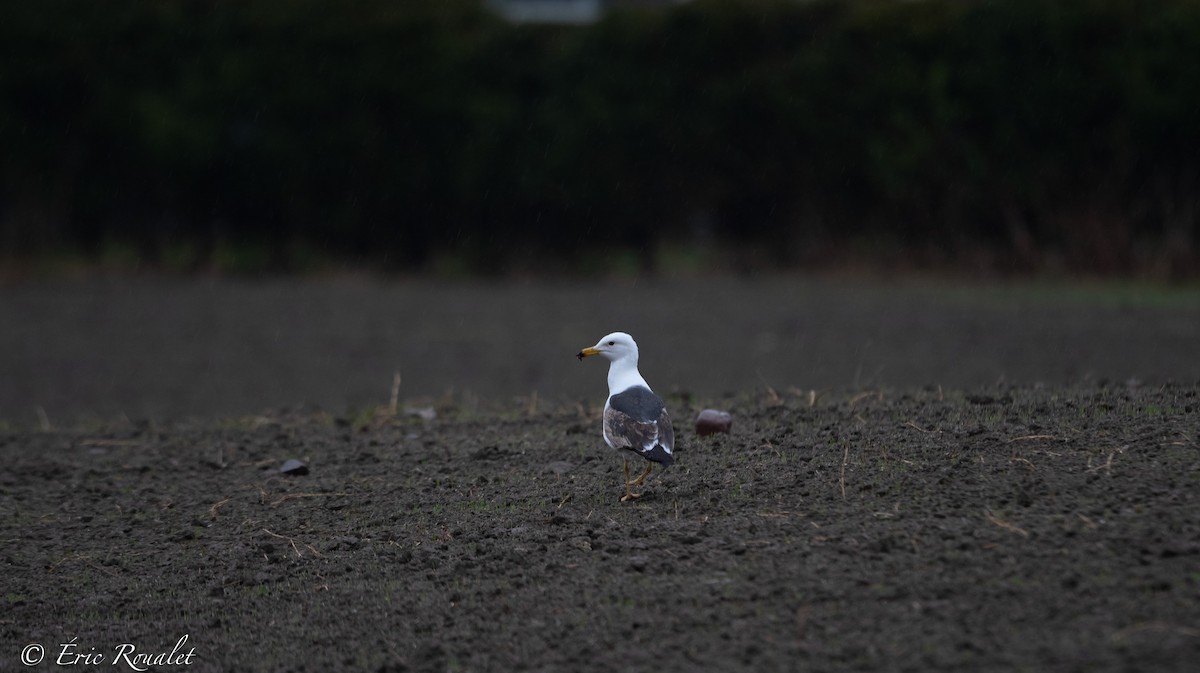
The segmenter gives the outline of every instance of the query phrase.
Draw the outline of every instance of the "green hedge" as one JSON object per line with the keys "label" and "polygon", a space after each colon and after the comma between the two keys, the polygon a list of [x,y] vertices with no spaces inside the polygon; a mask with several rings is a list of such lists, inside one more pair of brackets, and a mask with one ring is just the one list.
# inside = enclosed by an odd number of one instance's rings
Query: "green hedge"
{"label": "green hedge", "polygon": [[934,264],[979,257],[1005,268],[1036,268],[1049,264],[1090,271],[1166,270],[1194,274],[1200,238],[1200,3],[1125,0],[853,2],[697,1],[663,11],[622,10],[585,27],[511,26],[472,2],[453,0],[0,0],[0,243],[7,258],[68,251],[94,256],[115,247],[149,263],[206,265],[235,248],[246,267],[287,269],[314,258],[344,258],[418,271],[450,256],[468,272],[540,267],[532,253],[549,252],[550,270],[580,269],[600,250],[627,250],[652,265],[663,248],[706,248],[768,264],[810,264],[844,253],[910,254]]}

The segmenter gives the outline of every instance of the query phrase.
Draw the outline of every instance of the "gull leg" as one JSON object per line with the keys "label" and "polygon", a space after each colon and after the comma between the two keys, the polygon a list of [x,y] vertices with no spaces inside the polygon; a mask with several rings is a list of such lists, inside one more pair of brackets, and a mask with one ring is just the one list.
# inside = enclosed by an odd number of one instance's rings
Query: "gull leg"
{"label": "gull leg", "polygon": [[653,463],[648,461],[647,460],[646,468],[639,477],[632,481],[628,481],[628,471],[626,471],[626,481],[627,485],[642,485],[644,480],[652,471]]}
{"label": "gull leg", "polygon": [[636,494],[632,492],[631,487],[632,483],[629,478],[628,460],[625,458],[624,465],[624,473],[626,489],[626,494],[621,499],[622,503],[628,501],[641,497],[641,494]]}

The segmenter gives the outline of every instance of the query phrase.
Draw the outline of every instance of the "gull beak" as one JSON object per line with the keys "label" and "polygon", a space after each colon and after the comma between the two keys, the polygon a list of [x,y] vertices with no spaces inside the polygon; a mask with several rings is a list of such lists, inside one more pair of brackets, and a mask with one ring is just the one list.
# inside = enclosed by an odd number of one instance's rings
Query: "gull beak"
{"label": "gull beak", "polygon": [[586,357],[597,355],[601,352],[597,349],[592,347],[587,347],[582,349],[579,353],[575,356],[581,361]]}

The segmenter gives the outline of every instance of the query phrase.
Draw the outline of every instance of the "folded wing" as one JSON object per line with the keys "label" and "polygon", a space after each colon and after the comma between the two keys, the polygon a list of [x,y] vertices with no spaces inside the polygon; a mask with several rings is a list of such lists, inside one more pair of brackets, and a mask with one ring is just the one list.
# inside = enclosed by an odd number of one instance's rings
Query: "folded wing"
{"label": "folded wing", "polygon": [[667,465],[673,464],[674,433],[668,413],[662,400],[647,388],[636,386],[610,397],[604,413],[603,429],[606,442],[614,448],[628,449],[636,452],[649,460]]}

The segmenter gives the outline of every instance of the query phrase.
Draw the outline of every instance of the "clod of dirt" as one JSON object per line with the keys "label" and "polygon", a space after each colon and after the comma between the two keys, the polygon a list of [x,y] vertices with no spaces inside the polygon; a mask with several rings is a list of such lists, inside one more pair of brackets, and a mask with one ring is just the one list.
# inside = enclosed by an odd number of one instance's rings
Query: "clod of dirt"
{"label": "clod of dirt", "polygon": [[279,470],[281,473],[293,476],[300,476],[309,474],[309,469],[306,463],[297,459],[289,459],[283,463]]}
{"label": "clod of dirt", "polygon": [[727,412],[713,409],[705,409],[700,412],[697,417],[695,426],[697,434],[701,436],[707,436],[718,433],[729,433],[731,428],[732,420],[731,414]]}

